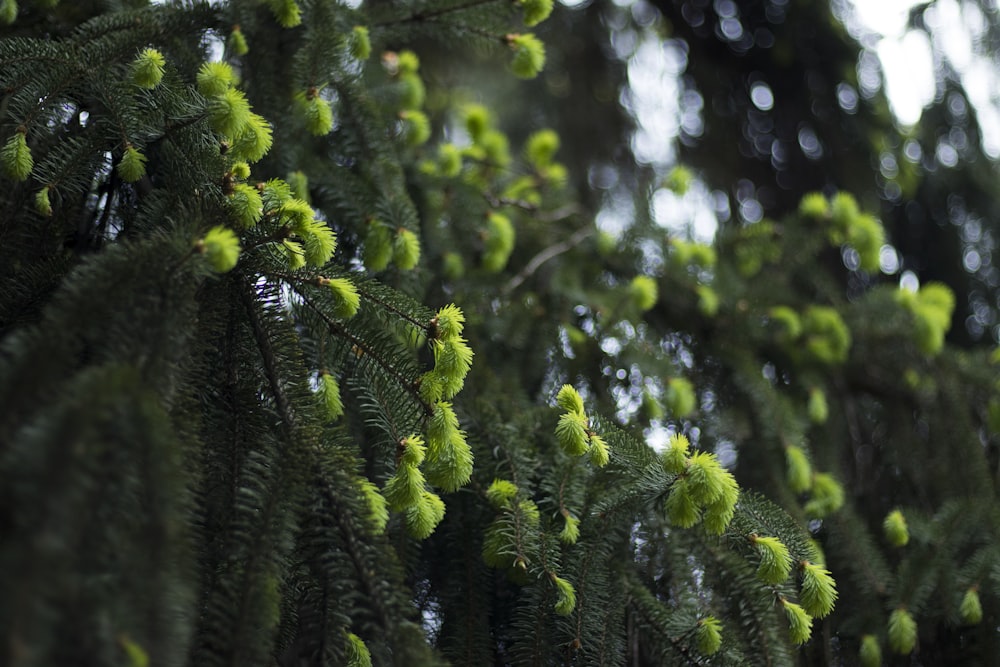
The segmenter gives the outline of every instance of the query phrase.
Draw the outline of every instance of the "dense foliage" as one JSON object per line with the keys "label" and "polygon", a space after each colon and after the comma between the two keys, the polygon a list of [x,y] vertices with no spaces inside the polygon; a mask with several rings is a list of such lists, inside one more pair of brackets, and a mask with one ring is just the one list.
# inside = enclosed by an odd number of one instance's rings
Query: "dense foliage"
{"label": "dense foliage", "polygon": [[[992,289],[987,267],[960,285],[905,239],[917,205],[936,212],[942,173],[907,160],[907,142],[876,91],[858,96],[857,47],[823,3],[663,2],[553,9],[551,0],[434,0],[343,3],[327,0],[0,2],[0,402],[0,627],[5,665],[854,664],[986,664],[997,654],[1000,512],[996,496],[1000,394],[984,325],[947,337],[975,295]],[[638,164],[623,146],[633,124],[616,100],[626,81],[620,46],[628,33],[685,53],[685,100],[705,113],[683,127],[680,164]],[[707,243],[658,220],[653,201],[686,202],[704,187],[716,189],[718,229]],[[966,218],[990,214],[981,179],[966,186]],[[900,285],[883,262],[888,238],[915,279]],[[888,152],[897,157],[895,177],[876,171]],[[773,104],[751,93],[763,81]]]}

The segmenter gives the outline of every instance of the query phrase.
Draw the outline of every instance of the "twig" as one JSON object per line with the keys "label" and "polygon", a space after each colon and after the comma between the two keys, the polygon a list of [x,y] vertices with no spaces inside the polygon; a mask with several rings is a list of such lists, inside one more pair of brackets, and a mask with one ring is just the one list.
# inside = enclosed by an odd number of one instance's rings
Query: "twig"
{"label": "twig", "polygon": [[565,240],[547,247],[534,256],[523,269],[506,284],[502,290],[502,294],[509,294],[518,287],[528,278],[536,272],[544,263],[553,258],[572,249],[594,233],[594,228],[582,228]]}

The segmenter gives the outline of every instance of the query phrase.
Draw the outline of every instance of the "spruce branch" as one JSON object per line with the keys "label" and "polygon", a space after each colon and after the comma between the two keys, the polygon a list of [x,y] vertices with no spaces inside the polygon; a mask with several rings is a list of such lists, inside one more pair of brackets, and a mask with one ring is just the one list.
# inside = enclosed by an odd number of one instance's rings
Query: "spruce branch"
{"label": "spruce branch", "polygon": [[403,17],[372,22],[372,26],[383,27],[405,23],[428,21],[434,20],[447,15],[495,3],[504,2],[507,0],[469,0],[460,4],[442,7],[435,9],[424,11],[418,11]]}
{"label": "spruce branch", "polygon": [[427,419],[433,415],[435,406],[423,400],[420,395],[417,380],[412,380],[405,377],[391,364],[382,357],[375,348],[369,345],[365,341],[348,330],[326,313],[310,296],[294,285],[290,285],[295,293],[302,298],[311,311],[321,318],[326,325],[330,333],[348,341],[372,359],[398,382],[422,407]]}

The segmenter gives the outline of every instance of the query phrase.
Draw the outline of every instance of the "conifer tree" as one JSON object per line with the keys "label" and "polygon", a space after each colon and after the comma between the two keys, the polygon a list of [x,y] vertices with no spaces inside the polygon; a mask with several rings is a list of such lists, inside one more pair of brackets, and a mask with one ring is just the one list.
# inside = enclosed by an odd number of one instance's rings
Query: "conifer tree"
{"label": "conifer tree", "polygon": [[869,283],[848,293],[844,284],[877,266],[883,226],[846,191],[804,192],[777,220],[723,227],[712,246],[667,234],[641,217],[617,240],[598,230],[557,132],[542,125],[517,135],[481,90],[450,86],[421,57],[421,46],[487,59],[515,90],[533,90],[550,48],[540,37],[553,6],[545,0],[347,4],[326,0],[58,2],[0,0],[0,169],[0,490],[0,628],[4,665],[179,665],[787,664],[833,657],[873,664],[893,653],[992,655],[1000,569],[995,473],[1000,397],[987,351],[958,351],[945,342],[956,300],[950,289],[933,281],[912,292]]}

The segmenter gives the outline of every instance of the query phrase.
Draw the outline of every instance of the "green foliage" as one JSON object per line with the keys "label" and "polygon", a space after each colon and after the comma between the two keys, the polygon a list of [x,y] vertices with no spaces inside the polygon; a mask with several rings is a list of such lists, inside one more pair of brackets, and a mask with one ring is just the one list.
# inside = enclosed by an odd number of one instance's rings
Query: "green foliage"
{"label": "green foliage", "polygon": [[[892,220],[902,210],[920,218],[904,199],[876,198],[848,171],[828,167],[840,143],[883,170],[878,183],[924,188],[907,156],[938,142],[873,123],[867,92],[849,117],[809,86],[779,87],[783,76],[828,83],[842,101],[856,88],[856,62],[839,51],[823,3],[747,3],[738,16],[753,50],[732,61],[740,41],[710,51],[680,5],[559,7],[547,41],[510,31],[546,20],[552,2],[347,4],[329,1],[56,3],[1,0],[0,17],[11,26],[0,42],[0,164],[10,187],[0,188],[0,488],[4,488],[0,628],[34,662],[198,665],[323,664],[819,664],[832,652],[880,664],[879,639],[858,630],[882,626],[895,652],[920,652],[930,664],[952,649],[982,663],[991,657],[998,555],[994,480],[1000,396],[986,350],[955,348],[967,300],[960,280],[932,273]],[[631,161],[621,100],[630,98],[618,35],[645,46],[669,33],[671,49],[684,51],[683,98],[705,125],[676,146],[677,164]],[[719,229],[706,240],[702,220],[675,220],[649,197],[686,205],[710,191]],[[884,242],[925,283],[917,293],[895,289],[896,277],[877,272]],[[746,86],[767,80],[775,87],[782,114],[750,107]],[[927,229],[962,227],[960,199],[938,194],[926,216],[946,210],[957,219]],[[762,146],[769,150],[746,174],[719,172]],[[800,56],[803,25],[830,67]],[[810,91],[809,114],[785,126],[801,87]],[[876,138],[877,152],[839,137],[857,126]],[[741,67],[734,92],[720,89],[734,61]],[[801,158],[814,129],[824,156]],[[698,152],[732,130],[711,160]],[[719,123],[718,109],[742,110]]]}
{"label": "green foliage", "polygon": [[887,514],[883,522],[883,530],[886,538],[892,546],[897,547],[905,546],[909,541],[910,537],[906,519],[900,510],[896,509]]}
{"label": "green foliage", "polygon": [[150,89],[155,88],[162,80],[164,73],[165,58],[157,49],[147,48],[140,52],[132,64],[132,77],[133,83],[141,88]]}
{"label": "green foliage", "polygon": [[963,596],[959,611],[963,623],[973,625],[980,623],[983,617],[983,611],[977,588],[973,587],[968,589]]}
{"label": "green foliage", "polygon": [[544,67],[546,58],[544,46],[533,34],[509,34],[506,39],[514,53],[511,63],[511,69],[515,76],[525,79],[531,79],[536,77]]}
{"label": "green foliage", "polygon": [[220,225],[209,230],[203,238],[196,245],[197,250],[204,255],[208,263],[216,273],[225,273],[233,269],[237,264],[241,250],[239,239],[233,231]]}
{"label": "green foliage", "polygon": [[369,30],[366,26],[354,26],[351,31],[349,42],[349,49],[352,56],[357,59],[363,61],[368,59],[371,54],[371,44]]}
{"label": "green foliage", "polygon": [[862,637],[859,653],[860,664],[864,667],[879,667],[882,663],[882,654],[880,645],[877,637],[871,634],[867,634]]}
{"label": "green foliage", "polygon": [[372,660],[370,652],[362,639],[353,633],[346,633],[347,644],[346,657],[347,661],[346,663],[347,667],[372,667]]}
{"label": "green foliage", "polygon": [[133,146],[127,145],[123,155],[117,166],[118,173],[124,181],[130,183],[135,182],[144,177],[146,173],[146,169],[145,165],[149,159]]}
{"label": "green foliage", "polygon": [[833,578],[828,570],[816,564],[804,560],[801,565],[802,575],[801,596],[801,603],[806,612],[815,618],[824,618],[831,613],[838,595]]}
{"label": "green foliage", "polygon": [[34,163],[30,149],[27,144],[25,131],[18,129],[6,142],[0,152],[0,164],[5,175],[17,181],[25,181],[31,172]]}
{"label": "green foliage", "polygon": [[554,4],[553,0],[517,0],[522,7],[524,12],[523,19],[524,25],[528,27],[532,27],[546,20],[550,15],[553,9]]}
{"label": "green foliage", "polygon": [[750,541],[756,548],[760,558],[757,570],[757,576],[766,583],[774,585],[779,584],[787,579],[792,567],[792,559],[787,547],[776,537],[770,537],[751,535]]}
{"label": "green foliage", "polygon": [[789,634],[792,642],[796,644],[803,644],[810,640],[812,629],[813,618],[799,605],[782,598],[781,603],[785,612],[789,627]]}
{"label": "green foliage", "polygon": [[916,622],[906,608],[896,608],[890,615],[887,631],[889,647],[896,653],[903,654],[910,654],[915,648],[918,636]]}
{"label": "green foliage", "polygon": [[698,621],[697,638],[698,648],[701,653],[706,656],[713,655],[718,652],[722,642],[721,624],[719,620],[711,616],[707,616]]}
{"label": "green foliage", "polygon": [[633,278],[629,286],[629,297],[637,309],[641,311],[651,310],[658,300],[658,287],[654,278],[640,275]]}
{"label": "green foliage", "polygon": [[788,446],[785,451],[787,470],[787,477],[789,488],[796,493],[802,493],[807,491],[812,487],[813,481],[812,467],[806,454],[802,448],[795,446]]}

